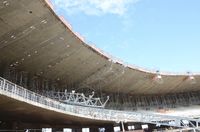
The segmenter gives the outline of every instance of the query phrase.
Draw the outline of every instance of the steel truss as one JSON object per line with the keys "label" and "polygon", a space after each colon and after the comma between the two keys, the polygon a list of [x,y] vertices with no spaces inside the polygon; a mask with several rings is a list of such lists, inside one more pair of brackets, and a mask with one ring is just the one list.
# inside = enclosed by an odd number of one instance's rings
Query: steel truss
{"label": "steel truss", "polygon": [[46,96],[52,99],[54,99],[67,104],[79,105],[91,107],[95,107],[104,108],[107,103],[109,99],[109,97],[108,95],[106,101],[103,102],[100,98],[95,98],[94,96],[94,92],[92,92],[92,94],[88,96],[88,97],[83,94],[85,93],[76,93],[75,90],[72,90],[72,92],[67,92],[67,90],[66,90],[63,92],[47,91],[45,93]]}

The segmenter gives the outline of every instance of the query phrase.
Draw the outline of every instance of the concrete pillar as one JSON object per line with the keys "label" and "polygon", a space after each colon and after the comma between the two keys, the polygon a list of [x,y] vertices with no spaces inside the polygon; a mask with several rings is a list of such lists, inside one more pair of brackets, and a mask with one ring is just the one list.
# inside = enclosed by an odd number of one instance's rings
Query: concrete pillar
{"label": "concrete pillar", "polygon": [[125,131],[124,124],[125,123],[121,122],[119,123],[120,131],[124,132]]}
{"label": "concrete pillar", "polygon": [[124,127],[125,131],[126,131],[130,130],[128,128],[128,124],[126,123],[124,123]]}
{"label": "concrete pillar", "polygon": [[82,128],[74,128],[73,127],[72,132],[82,132]]}
{"label": "concrete pillar", "polygon": [[120,131],[123,131],[123,128],[124,128],[125,131],[128,131],[128,124],[123,122],[123,127],[122,125],[121,121],[120,123]]}
{"label": "concrete pillar", "polygon": [[63,128],[52,128],[52,132],[63,132]]}
{"label": "concrete pillar", "polygon": [[105,126],[105,132],[114,132],[114,126],[112,125],[108,125],[110,126]]}
{"label": "concrete pillar", "polygon": [[142,128],[141,124],[134,124],[135,131],[136,130],[142,130]]}
{"label": "concrete pillar", "polygon": [[148,124],[148,131],[154,131],[152,130],[156,129],[156,125],[154,124]]}
{"label": "concrete pillar", "polygon": [[99,128],[97,127],[90,127],[90,132],[99,132]]}

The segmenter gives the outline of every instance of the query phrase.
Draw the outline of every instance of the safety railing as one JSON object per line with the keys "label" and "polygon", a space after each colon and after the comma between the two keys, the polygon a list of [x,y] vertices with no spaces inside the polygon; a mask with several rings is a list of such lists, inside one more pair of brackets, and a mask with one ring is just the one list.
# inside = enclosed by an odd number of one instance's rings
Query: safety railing
{"label": "safety railing", "polygon": [[0,77],[0,94],[13,98],[17,100],[22,100],[33,105],[49,109],[53,109],[62,112],[62,113],[76,116],[88,118],[96,120],[110,121],[119,122],[139,122],[150,123],[158,125],[162,125],[180,127],[188,127],[197,128],[200,122],[198,119],[189,118],[183,117],[171,116],[155,114],[151,114],[138,112],[130,111],[124,111],[114,110],[99,108],[87,107],[74,105],[66,104],[60,102],[46,97],[31,91],[15,84],[5,79]]}

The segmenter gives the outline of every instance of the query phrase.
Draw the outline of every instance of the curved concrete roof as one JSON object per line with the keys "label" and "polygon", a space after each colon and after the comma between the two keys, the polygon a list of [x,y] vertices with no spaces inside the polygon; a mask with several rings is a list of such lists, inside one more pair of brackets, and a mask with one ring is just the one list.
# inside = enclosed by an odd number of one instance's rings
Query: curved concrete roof
{"label": "curved concrete roof", "polygon": [[157,74],[156,71],[151,71],[125,64],[121,61],[115,59],[93,46],[86,44],[80,35],[72,31],[71,27],[63,18],[56,15],[50,2],[46,0],[23,0],[19,1],[15,0],[6,0],[0,3],[0,63],[1,67],[8,65],[23,71],[27,71],[50,79],[54,79],[61,83],[72,86],[75,84],[83,88],[87,87],[92,88],[95,90],[101,90],[107,92],[119,92],[131,94],[162,94],[195,91],[200,90],[200,74],[197,73],[193,74],[196,82],[192,84],[188,74],[165,73],[159,72],[162,76],[162,84],[154,80]]}

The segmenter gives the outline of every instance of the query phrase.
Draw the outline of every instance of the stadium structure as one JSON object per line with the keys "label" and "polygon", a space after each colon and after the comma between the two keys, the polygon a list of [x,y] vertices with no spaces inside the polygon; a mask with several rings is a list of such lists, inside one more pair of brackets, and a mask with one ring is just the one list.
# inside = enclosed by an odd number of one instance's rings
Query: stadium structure
{"label": "stadium structure", "polygon": [[102,132],[125,131],[199,131],[200,101],[200,74],[196,73],[166,73],[159,71],[153,71],[127,64],[122,61],[111,56],[96,47],[85,42],[83,38],[75,32],[64,18],[55,14],[51,2],[47,0],[0,0],[0,101],[0,131],[46,131],[49,127],[54,132],[63,131],[64,127],[66,132]]}

